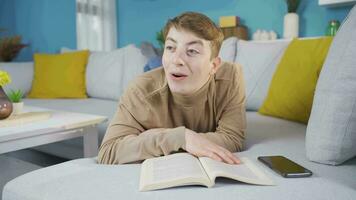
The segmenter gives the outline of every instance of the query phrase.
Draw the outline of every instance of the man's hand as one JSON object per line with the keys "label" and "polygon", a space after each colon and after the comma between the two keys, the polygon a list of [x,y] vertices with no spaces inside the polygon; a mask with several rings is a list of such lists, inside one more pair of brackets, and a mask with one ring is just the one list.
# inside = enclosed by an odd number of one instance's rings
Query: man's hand
{"label": "man's hand", "polygon": [[201,157],[203,156],[212,158],[212,159],[230,164],[239,164],[240,160],[228,150],[214,143],[203,137],[197,133],[191,130],[186,128],[185,136],[186,144],[186,151],[196,156]]}

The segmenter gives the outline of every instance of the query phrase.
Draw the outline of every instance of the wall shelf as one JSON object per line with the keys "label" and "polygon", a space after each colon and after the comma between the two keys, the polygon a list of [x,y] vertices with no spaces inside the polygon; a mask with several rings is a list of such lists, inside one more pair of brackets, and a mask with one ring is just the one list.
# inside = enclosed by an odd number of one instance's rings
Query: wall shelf
{"label": "wall shelf", "polygon": [[356,3],[356,0],[319,0],[319,5],[322,6],[334,7],[335,6],[342,6],[351,5]]}

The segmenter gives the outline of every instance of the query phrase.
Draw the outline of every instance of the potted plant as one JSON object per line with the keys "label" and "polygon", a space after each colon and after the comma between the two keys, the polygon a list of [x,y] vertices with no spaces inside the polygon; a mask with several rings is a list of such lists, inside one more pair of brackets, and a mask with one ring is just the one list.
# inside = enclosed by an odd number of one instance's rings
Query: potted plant
{"label": "potted plant", "polygon": [[9,98],[12,103],[13,107],[13,111],[12,114],[16,115],[22,113],[24,105],[24,102],[22,100],[23,96],[23,92],[19,89],[17,90],[11,90],[8,95]]}
{"label": "potted plant", "polygon": [[[21,40],[22,40],[21,36],[17,36],[19,35],[15,36],[4,37],[0,39],[0,61],[7,62],[9,62],[13,60],[18,54],[21,50],[23,48],[29,45],[23,44],[22,44]],[[4,29],[0,29],[0,32],[4,31]]]}
{"label": "potted plant", "polygon": [[297,10],[300,4],[301,0],[285,0],[287,6],[287,10],[288,12],[284,17],[284,30],[283,34],[284,38],[294,38],[299,36],[299,17],[297,13]]}
{"label": "potted plant", "polygon": [[12,104],[2,87],[11,82],[11,78],[9,74],[5,71],[0,70],[0,120],[2,119],[6,119],[12,112]]}

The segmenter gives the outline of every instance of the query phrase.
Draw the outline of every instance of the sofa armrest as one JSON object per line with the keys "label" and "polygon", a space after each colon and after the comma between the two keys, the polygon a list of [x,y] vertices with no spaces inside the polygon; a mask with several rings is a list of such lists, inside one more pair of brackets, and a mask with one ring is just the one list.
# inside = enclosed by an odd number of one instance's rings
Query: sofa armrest
{"label": "sofa armrest", "polygon": [[25,95],[28,94],[31,89],[33,77],[34,75],[34,69],[33,62],[0,62],[0,70],[4,70],[4,71],[8,72],[11,77],[11,83],[7,84],[4,88],[5,92],[9,92],[12,88],[14,90],[21,89],[24,93]]}

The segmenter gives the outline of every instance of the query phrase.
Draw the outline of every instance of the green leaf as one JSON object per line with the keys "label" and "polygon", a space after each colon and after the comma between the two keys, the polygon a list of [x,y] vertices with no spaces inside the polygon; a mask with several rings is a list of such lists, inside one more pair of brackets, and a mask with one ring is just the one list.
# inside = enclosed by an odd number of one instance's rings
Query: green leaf
{"label": "green leaf", "polygon": [[301,1],[302,0],[285,0],[285,1],[287,5],[288,13],[296,13],[298,8]]}
{"label": "green leaf", "polygon": [[21,102],[24,94],[23,93],[20,89],[16,90],[12,90],[12,88],[10,92],[7,96],[9,97],[10,101],[14,103],[18,103]]}

